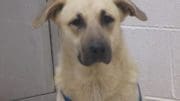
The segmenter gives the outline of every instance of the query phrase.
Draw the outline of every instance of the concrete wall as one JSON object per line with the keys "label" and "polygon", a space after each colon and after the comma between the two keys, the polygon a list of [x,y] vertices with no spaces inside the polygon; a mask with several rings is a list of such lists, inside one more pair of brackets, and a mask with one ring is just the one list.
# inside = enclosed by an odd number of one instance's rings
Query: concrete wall
{"label": "concrete wall", "polygon": [[140,81],[143,92],[144,97],[146,100],[144,101],[180,101],[180,12],[180,0],[133,0],[135,4],[139,7],[144,11],[145,11],[149,19],[147,22],[141,22],[134,18],[129,17],[124,23],[122,27],[125,35],[128,46],[132,55],[136,60],[139,67],[140,75]]}

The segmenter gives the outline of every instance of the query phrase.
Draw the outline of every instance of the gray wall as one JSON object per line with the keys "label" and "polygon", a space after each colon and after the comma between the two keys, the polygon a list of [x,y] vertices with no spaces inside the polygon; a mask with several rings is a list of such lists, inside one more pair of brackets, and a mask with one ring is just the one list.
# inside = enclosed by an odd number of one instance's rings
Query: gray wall
{"label": "gray wall", "polygon": [[140,79],[143,90],[143,94],[144,94],[147,101],[167,101],[165,100],[171,101],[180,100],[180,43],[180,12],[179,14],[180,8],[180,0],[134,0],[136,4],[146,12],[149,19],[147,22],[140,22],[134,18],[130,18],[124,23],[123,27],[127,43],[131,53],[134,58],[136,59],[139,66],[140,74]]}
{"label": "gray wall", "polygon": [[[32,29],[32,21],[45,4],[47,2],[44,0],[1,0],[0,7],[0,101],[5,101],[21,99],[43,95],[48,93],[54,92],[53,69],[51,49],[49,28],[47,22],[41,29]],[[36,100],[31,100],[34,101]]]}

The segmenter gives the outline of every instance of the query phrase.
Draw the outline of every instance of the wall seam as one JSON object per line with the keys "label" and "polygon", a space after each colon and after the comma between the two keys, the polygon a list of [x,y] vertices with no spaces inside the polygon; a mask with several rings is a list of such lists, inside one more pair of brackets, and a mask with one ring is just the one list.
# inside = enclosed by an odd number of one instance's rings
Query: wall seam
{"label": "wall seam", "polygon": [[157,27],[153,26],[155,27],[151,26],[153,27],[147,26],[131,26],[127,25],[123,25],[120,27],[125,28],[135,29],[148,30],[157,30],[170,31],[174,32],[175,31],[180,31],[180,29],[179,28],[165,27]]}
{"label": "wall seam", "polygon": [[171,68],[171,88],[172,86],[171,90],[172,96],[174,98],[176,98],[175,90],[175,86],[174,75],[174,64],[173,60],[174,58],[173,49],[172,45],[173,47],[173,43],[172,40],[173,42],[172,38],[173,36],[169,34],[169,41],[170,55],[171,59],[170,64],[171,62],[170,66],[171,64],[170,68],[171,66],[170,70]]}

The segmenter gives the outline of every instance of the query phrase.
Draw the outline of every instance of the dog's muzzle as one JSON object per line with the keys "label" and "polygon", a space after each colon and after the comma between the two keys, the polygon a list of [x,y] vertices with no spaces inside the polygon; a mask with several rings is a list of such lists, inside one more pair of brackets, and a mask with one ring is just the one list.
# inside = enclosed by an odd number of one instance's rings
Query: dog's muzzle
{"label": "dog's muzzle", "polygon": [[78,58],[81,64],[86,65],[84,66],[88,66],[96,63],[102,63],[100,62],[107,64],[109,64],[111,61],[111,50],[110,45],[105,42],[98,40],[96,41],[94,41],[90,42],[83,46],[82,51],[79,55]]}

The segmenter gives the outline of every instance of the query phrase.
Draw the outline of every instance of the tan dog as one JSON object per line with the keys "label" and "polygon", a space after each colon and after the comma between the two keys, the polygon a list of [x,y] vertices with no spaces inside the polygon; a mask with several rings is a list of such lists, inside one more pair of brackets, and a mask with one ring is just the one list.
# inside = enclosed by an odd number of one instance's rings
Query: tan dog
{"label": "tan dog", "polygon": [[35,28],[43,24],[42,23],[51,18],[57,25],[61,33],[62,34],[60,38],[61,42],[61,48],[59,59],[59,64],[57,69],[55,78],[56,82],[57,92],[57,101],[64,101],[64,100],[60,91],[67,95],[74,101],[137,101],[137,95],[136,93],[137,89],[137,73],[135,64],[131,60],[128,56],[127,50],[124,44],[123,37],[120,28],[121,23],[127,15],[134,16],[139,19],[143,21],[147,20],[146,16],[141,10],[136,7],[136,5],[129,0],[50,0],[47,6],[40,16],[36,20],[34,24]]}

